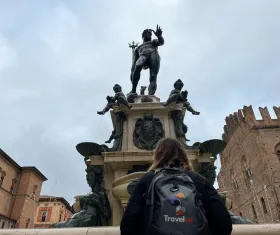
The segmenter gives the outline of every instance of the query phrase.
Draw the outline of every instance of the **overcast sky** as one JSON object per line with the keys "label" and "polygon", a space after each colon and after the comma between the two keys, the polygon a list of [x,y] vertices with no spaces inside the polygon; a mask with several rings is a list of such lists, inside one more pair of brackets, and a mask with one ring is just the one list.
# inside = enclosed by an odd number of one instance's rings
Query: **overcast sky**
{"label": "overcast sky", "polygon": [[[112,127],[109,113],[103,117],[97,115],[96,111],[102,109],[106,103],[105,96],[113,94],[112,87],[116,82],[122,86],[125,93],[130,91],[131,50],[127,43],[134,41],[141,42],[141,32],[147,28],[156,28],[157,23],[162,27],[166,45],[158,49],[161,56],[161,67],[158,77],[158,89],[156,94],[164,102],[167,98],[176,79],[182,79],[189,92],[189,100],[195,109],[202,113],[198,117],[187,114],[185,122],[189,127],[188,138],[193,142],[207,140],[213,138],[221,138],[225,117],[246,105],[253,105],[257,117],[260,117],[257,108],[267,106],[274,118],[272,107],[279,104],[280,46],[280,2],[276,0],[195,1],[191,0],[164,0],[119,1],[68,0],[30,1],[1,0],[0,8],[0,147],[22,166],[35,165],[49,180],[43,184],[42,194],[64,197],[72,203],[74,196],[88,193],[89,189],[86,183],[83,157],[74,149],[78,143],[86,141],[102,143],[111,135]],[[148,71],[143,71],[139,86],[148,84]]]}

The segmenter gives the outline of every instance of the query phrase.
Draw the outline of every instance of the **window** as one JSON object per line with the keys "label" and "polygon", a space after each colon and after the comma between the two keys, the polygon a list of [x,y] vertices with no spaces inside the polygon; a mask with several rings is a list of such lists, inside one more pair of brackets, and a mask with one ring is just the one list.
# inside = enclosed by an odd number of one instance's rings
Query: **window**
{"label": "window", "polygon": [[238,183],[236,179],[233,179],[233,184],[232,182],[233,188],[234,190],[238,190],[239,188],[239,187]]}
{"label": "window", "polygon": [[261,199],[262,208],[264,212],[264,214],[267,214],[267,209],[264,198],[262,196]]}
{"label": "window", "polygon": [[1,228],[3,229],[5,226],[5,222],[6,221],[2,222],[2,224]]}
{"label": "window", "polygon": [[239,213],[241,217],[243,216],[241,210]]}
{"label": "window", "polygon": [[13,179],[12,182],[10,189],[10,193],[13,193],[15,185],[17,182],[17,180],[15,179]]}
{"label": "window", "polygon": [[233,167],[230,171],[230,175],[232,183],[232,186],[235,191],[239,189],[239,187],[236,174],[234,172]]}
{"label": "window", "polygon": [[253,174],[252,169],[247,160],[245,156],[242,156],[242,164],[245,175],[246,178],[250,178],[252,175]]}
{"label": "window", "polygon": [[257,219],[257,215],[254,205],[250,206],[252,207],[252,211],[253,213],[254,219]]}
{"label": "window", "polygon": [[0,188],[2,186],[4,179],[6,175],[6,172],[5,171],[1,171],[0,174],[1,175],[0,180]]}
{"label": "window", "polygon": [[34,195],[34,199],[35,199],[36,191],[38,187],[39,186],[35,185],[33,186],[33,190],[32,194]]}
{"label": "window", "polygon": [[46,207],[48,207],[49,204],[47,203],[43,205]]}
{"label": "window", "polygon": [[245,168],[245,172],[247,177],[250,178],[252,174],[252,171],[250,167],[246,167],[248,168]]}
{"label": "window", "polygon": [[1,175],[0,180],[0,186],[1,188],[4,178],[4,177],[5,176]]}
{"label": "window", "polygon": [[275,150],[276,156],[280,161],[280,144],[276,145]]}
{"label": "window", "polygon": [[60,213],[59,220],[60,222],[62,219],[62,213]]}
{"label": "window", "polygon": [[12,183],[10,189],[10,193],[13,193],[14,187],[15,186],[14,183]]}
{"label": "window", "polygon": [[26,221],[26,226],[24,227],[28,228],[30,222],[30,218],[29,217]]}
{"label": "window", "polygon": [[47,211],[42,211],[41,221],[44,222],[46,221],[47,213]]}
{"label": "window", "polygon": [[33,191],[32,194],[30,196],[31,199],[35,200],[35,195]]}
{"label": "window", "polygon": [[277,150],[276,155],[279,160],[280,160],[280,150]]}

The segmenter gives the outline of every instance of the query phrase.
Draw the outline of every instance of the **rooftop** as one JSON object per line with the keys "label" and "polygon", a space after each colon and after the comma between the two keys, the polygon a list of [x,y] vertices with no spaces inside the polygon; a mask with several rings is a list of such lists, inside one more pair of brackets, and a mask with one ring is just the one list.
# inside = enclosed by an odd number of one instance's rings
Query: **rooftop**
{"label": "rooftop", "polygon": [[32,171],[44,181],[48,180],[43,174],[43,173],[38,170],[35,166],[26,166],[22,167],[17,163],[6,153],[0,148],[0,154],[3,158],[17,169],[19,170],[17,171]]}
{"label": "rooftop", "polygon": [[61,202],[69,211],[73,213],[72,207],[71,207],[69,203],[65,198],[61,197],[52,196],[46,195],[41,195],[39,199],[39,202],[55,202],[53,201]]}

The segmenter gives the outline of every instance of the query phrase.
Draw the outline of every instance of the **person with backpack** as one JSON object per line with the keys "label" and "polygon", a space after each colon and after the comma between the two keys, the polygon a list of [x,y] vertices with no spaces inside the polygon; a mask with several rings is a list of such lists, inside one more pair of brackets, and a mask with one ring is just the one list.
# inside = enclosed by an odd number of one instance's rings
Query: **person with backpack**
{"label": "person with backpack", "polygon": [[188,160],[186,152],[183,146],[178,140],[171,138],[165,138],[160,140],[155,151],[155,161],[145,175],[140,179],[135,188],[124,212],[120,226],[121,235],[205,235],[209,234],[214,235],[230,235],[232,231],[232,224],[230,215],[221,198],[215,189],[206,178],[194,172]]}

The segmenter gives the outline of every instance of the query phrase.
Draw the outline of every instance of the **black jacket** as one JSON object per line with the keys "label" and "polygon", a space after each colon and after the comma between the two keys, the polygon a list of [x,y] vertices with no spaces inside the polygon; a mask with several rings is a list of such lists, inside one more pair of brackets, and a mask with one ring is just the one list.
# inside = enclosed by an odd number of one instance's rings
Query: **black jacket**
{"label": "black jacket", "polygon": [[[230,215],[223,202],[221,198],[218,194],[214,187],[210,184],[208,180],[202,176],[194,172],[188,171],[187,173],[193,181],[195,185],[197,190],[202,196],[202,202],[204,206],[206,211],[206,215],[209,223],[210,230],[212,235],[230,235],[232,230],[232,223]],[[143,235],[147,221],[146,222],[145,209],[145,200],[143,196],[146,192],[154,176],[154,172],[150,171],[145,174],[139,181],[128,203],[122,219],[120,227],[121,235]]]}

